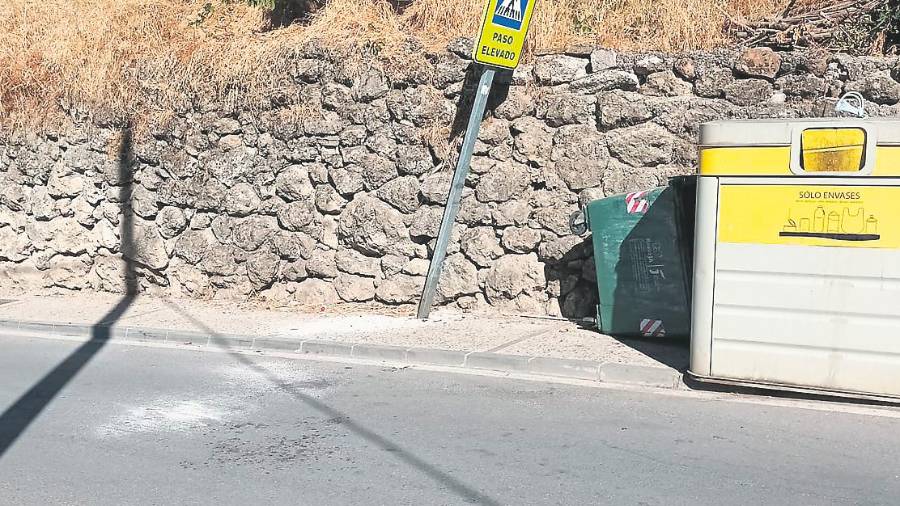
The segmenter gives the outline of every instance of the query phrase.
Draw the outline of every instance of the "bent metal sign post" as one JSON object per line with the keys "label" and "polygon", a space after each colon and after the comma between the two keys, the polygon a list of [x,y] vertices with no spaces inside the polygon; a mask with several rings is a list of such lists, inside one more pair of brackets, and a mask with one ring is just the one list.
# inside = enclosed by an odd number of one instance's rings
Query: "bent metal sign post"
{"label": "bent metal sign post", "polygon": [[418,319],[428,319],[438,284],[453,226],[459,211],[462,193],[471,162],[473,151],[492,85],[496,68],[511,70],[518,66],[536,0],[488,0],[483,13],[482,25],[473,53],[473,60],[485,66],[482,72],[457,165],[455,170],[441,224],[417,313]]}

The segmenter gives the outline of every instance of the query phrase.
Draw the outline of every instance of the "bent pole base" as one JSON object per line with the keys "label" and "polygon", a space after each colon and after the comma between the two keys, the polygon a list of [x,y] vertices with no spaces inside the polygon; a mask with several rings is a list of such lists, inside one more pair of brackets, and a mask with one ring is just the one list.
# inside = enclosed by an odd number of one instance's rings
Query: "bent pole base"
{"label": "bent pole base", "polygon": [[494,70],[490,68],[485,68],[481,76],[457,165],[453,177],[437,240],[428,271],[425,284],[418,308],[417,319],[428,319],[445,258],[453,226],[459,211],[461,198],[471,161],[476,140],[478,135],[495,74]]}

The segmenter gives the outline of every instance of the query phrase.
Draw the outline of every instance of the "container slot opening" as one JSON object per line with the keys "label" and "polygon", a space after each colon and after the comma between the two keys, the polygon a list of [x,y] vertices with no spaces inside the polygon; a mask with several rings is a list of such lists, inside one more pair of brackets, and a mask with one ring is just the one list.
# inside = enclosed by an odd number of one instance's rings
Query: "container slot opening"
{"label": "container slot opening", "polygon": [[865,130],[861,128],[811,128],[803,131],[801,137],[801,147],[800,166],[803,171],[816,173],[827,172],[835,173],[860,172],[866,166],[866,151],[867,135]]}

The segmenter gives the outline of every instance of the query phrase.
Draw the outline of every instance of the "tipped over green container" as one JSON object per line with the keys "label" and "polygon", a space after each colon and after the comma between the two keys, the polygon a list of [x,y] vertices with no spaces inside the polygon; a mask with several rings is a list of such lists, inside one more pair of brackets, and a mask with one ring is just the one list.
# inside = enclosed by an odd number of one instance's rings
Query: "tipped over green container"
{"label": "tipped over green container", "polygon": [[599,199],[588,204],[584,211],[587,226],[592,234],[600,304],[597,313],[597,324],[600,331],[613,336],[659,338],[690,338],[694,210],[697,180],[693,177],[672,178],[669,186]]}

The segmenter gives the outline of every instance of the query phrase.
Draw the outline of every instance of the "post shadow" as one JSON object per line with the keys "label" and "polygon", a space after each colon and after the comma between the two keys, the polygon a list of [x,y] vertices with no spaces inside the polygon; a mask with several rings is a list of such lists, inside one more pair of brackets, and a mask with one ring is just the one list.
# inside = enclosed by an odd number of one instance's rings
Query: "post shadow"
{"label": "post shadow", "polygon": [[[451,144],[458,138],[462,137],[465,133],[474,103],[477,87],[486,67],[471,61],[465,73],[463,88],[457,101],[456,113],[451,124],[450,138],[448,140]],[[486,107],[486,114],[495,109],[507,99],[512,76],[512,71],[496,69],[496,74]]]}
{"label": "post shadow", "polygon": [[[40,415],[53,400],[102,349],[109,340],[111,327],[127,310],[136,296],[138,291],[134,262],[122,256],[125,262],[125,294],[114,307],[97,322],[92,327],[90,339],[81,345],[37,382],[0,415],[0,459],[17,440]],[[123,131],[119,148],[118,179],[121,186],[119,190],[122,213],[120,221],[120,251],[133,251],[134,241],[133,221],[130,210],[130,198],[132,190],[134,152],[132,128],[129,122]]]}
{"label": "post shadow", "polygon": [[[391,440],[355,421],[347,414],[297,389],[293,384],[283,381],[266,369],[260,366],[244,355],[219,345],[225,352],[243,365],[257,373],[282,391],[314,409],[329,419],[337,419],[347,430],[391,455],[395,458],[424,474],[441,486],[451,491],[466,502],[491,506],[500,505],[499,501],[481,492],[452,476]],[[168,306],[204,332],[215,338],[224,337],[176,304],[165,301]],[[212,339],[212,343],[221,343],[223,339]]]}

